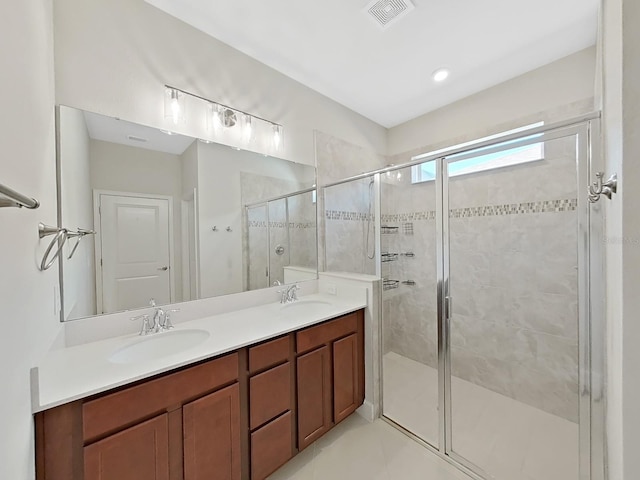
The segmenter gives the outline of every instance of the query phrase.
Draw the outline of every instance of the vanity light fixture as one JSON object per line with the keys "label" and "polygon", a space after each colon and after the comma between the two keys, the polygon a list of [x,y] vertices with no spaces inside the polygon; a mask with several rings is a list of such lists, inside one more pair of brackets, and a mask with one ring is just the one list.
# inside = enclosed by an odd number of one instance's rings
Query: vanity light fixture
{"label": "vanity light fixture", "polygon": [[[265,145],[268,150],[279,151],[283,148],[284,132],[283,126],[274,122],[225,105],[175,87],[165,85],[165,118],[171,118],[174,124],[185,121],[185,103],[186,95],[206,103],[206,130],[216,135],[221,134],[223,130],[229,129],[240,123],[240,131],[238,137],[245,146],[254,143],[254,139],[263,137],[258,143]],[[271,132],[271,141],[268,140],[269,132],[269,128]]]}
{"label": "vanity light fixture", "polygon": [[165,118],[170,118],[173,124],[177,125],[180,123],[185,123],[186,119],[185,113],[186,111],[186,100],[184,92],[174,88],[166,87],[165,92],[164,102]]}

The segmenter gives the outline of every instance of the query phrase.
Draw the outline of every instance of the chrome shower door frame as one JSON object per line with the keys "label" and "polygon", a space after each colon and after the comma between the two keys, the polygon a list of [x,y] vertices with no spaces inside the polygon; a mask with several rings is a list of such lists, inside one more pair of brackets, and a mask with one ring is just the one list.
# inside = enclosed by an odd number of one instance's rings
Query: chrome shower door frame
{"label": "chrome shower door frame", "polygon": [[[591,164],[597,162],[599,143],[594,141],[594,137],[599,138],[599,119],[593,119],[578,124],[547,129],[540,136],[525,132],[521,134],[522,141],[516,141],[483,150],[482,154],[491,153],[516,147],[574,137],[576,141],[576,178],[578,194],[577,218],[578,222],[578,289],[579,401],[579,480],[604,480],[604,470],[598,465],[604,465],[604,437],[603,424],[604,412],[602,400],[604,393],[603,384],[592,385],[592,371],[603,371],[603,366],[592,364],[592,351],[604,352],[604,328],[603,317],[594,319],[590,298],[594,291],[604,291],[600,275],[592,277],[591,258],[596,259],[599,252],[591,250],[591,238],[597,238],[597,233],[591,229],[591,205],[586,194],[586,188],[589,184]],[[436,160],[436,178],[440,192],[437,198],[438,225],[443,233],[437,237],[442,243],[438,248],[442,265],[438,271],[439,351],[443,353],[440,359],[440,386],[445,390],[440,392],[441,408],[440,424],[445,426],[440,433],[445,455],[482,478],[492,478],[487,472],[454,451],[452,441],[452,423],[453,419],[451,377],[451,323],[450,242],[449,189],[448,165],[478,155],[472,151],[450,160],[445,156]],[[598,357],[597,362],[603,362],[604,358]],[[597,424],[599,431],[592,431]]]}
{"label": "chrome shower door frame", "polygon": [[[525,145],[572,137],[576,138],[576,180],[578,187],[577,219],[578,223],[578,269],[579,417],[579,480],[605,480],[605,356],[604,283],[602,275],[604,263],[602,202],[595,204],[588,203],[587,188],[594,173],[601,170],[603,165],[600,128],[600,113],[594,113],[577,118],[458,148],[445,153],[419,155],[406,164],[389,167],[357,176],[351,179],[373,174],[379,175],[434,160],[436,165],[437,307],[438,335],[439,445],[435,447],[384,415],[384,368],[381,354],[379,359],[380,379],[381,418],[475,479],[482,480],[490,477],[478,467],[452,450],[452,434],[450,321],[451,313],[449,195],[449,188],[446,165],[453,162],[452,155],[458,161],[478,155],[477,150],[483,147],[483,154],[490,153]],[[384,339],[383,321],[380,321],[380,353]],[[380,214],[380,189],[377,188],[376,214]]]}

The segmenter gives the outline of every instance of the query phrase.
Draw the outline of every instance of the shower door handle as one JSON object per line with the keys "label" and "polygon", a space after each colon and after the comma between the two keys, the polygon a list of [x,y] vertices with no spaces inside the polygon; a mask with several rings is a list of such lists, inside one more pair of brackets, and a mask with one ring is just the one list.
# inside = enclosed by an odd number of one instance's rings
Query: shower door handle
{"label": "shower door handle", "polygon": [[445,299],[445,319],[449,320],[451,319],[452,311],[452,297],[450,296],[446,296]]}

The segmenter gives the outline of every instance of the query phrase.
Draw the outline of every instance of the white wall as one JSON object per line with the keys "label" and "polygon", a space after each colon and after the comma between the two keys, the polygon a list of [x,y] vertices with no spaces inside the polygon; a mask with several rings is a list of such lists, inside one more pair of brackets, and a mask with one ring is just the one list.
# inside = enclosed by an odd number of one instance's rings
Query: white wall
{"label": "white wall", "polygon": [[[59,115],[60,132],[59,137],[59,152],[61,159],[60,178],[61,192],[61,225],[71,230],[80,228],[92,230],[94,226],[93,215],[93,197],[91,185],[89,154],[89,136],[83,112],[73,109],[61,108]],[[68,259],[75,246],[77,238],[73,238],[66,243],[63,259],[63,281],[62,302],[65,319],[83,317],[96,314],[95,266],[95,244],[92,235],[81,240],[72,258]]]}
{"label": "white wall", "polygon": [[182,301],[182,232],[181,227],[182,195],[182,163],[179,156],[167,153],[96,140],[91,140],[90,145],[91,173],[91,187],[96,190],[107,190],[123,192],[171,196],[173,200],[173,230],[174,256],[172,269],[175,283],[174,300]]}
{"label": "white wall", "polygon": [[585,112],[585,101],[587,111],[593,110],[592,100],[594,95],[596,49],[593,47],[579,52],[451,104],[393,128],[388,132],[388,155],[395,155],[426,146],[442,145],[446,146],[510,129],[514,124],[532,122],[538,119],[547,120],[545,112],[556,111],[554,116],[567,118]]}
{"label": "white wall", "polygon": [[0,44],[0,91],[4,92],[3,107],[8,114],[0,116],[0,143],[3,151],[0,157],[0,182],[21,192],[37,198],[43,205],[37,210],[0,209],[0,216],[0,307],[2,322],[0,337],[0,383],[3,387],[0,399],[0,479],[20,480],[34,478],[34,442],[30,392],[29,370],[38,361],[60,331],[59,315],[54,310],[54,289],[59,281],[57,267],[41,274],[36,267],[47,244],[38,240],[37,227],[39,220],[55,226],[57,220],[55,178],[53,61],[52,42],[52,8],[50,0],[25,0],[18,2],[0,2],[0,30],[3,40]]}
{"label": "white wall", "polygon": [[638,286],[640,282],[640,220],[637,215],[640,208],[640,163],[640,92],[637,85],[640,80],[640,32],[637,27],[640,22],[640,5],[637,1],[603,0],[602,41],[604,132],[607,175],[617,171],[619,178],[619,192],[611,202],[605,200],[606,219],[608,362],[608,402],[607,431],[610,480],[628,480],[640,478],[640,408],[640,381],[638,376],[640,331]]}
{"label": "white wall", "polygon": [[[285,148],[282,157],[314,165],[313,130],[317,129],[384,153],[386,148],[386,130],[361,116],[140,0],[56,0],[54,6],[56,78],[56,102],[74,107],[160,128],[166,128],[163,107],[164,84],[169,84],[283,124],[285,128]],[[199,138],[206,138],[203,118],[197,114],[187,125],[171,129]]]}

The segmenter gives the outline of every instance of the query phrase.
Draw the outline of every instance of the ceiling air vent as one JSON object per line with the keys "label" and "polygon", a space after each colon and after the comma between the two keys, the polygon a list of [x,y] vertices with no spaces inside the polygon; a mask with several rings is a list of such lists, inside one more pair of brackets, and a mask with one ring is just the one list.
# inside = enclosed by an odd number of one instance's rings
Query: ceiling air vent
{"label": "ceiling air vent", "polygon": [[374,0],[365,7],[366,12],[374,19],[377,25],[383,29],[386,29],[410,12],[415,8],[410,0]]}

